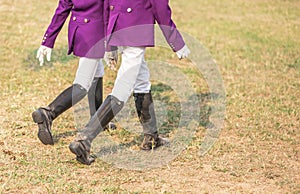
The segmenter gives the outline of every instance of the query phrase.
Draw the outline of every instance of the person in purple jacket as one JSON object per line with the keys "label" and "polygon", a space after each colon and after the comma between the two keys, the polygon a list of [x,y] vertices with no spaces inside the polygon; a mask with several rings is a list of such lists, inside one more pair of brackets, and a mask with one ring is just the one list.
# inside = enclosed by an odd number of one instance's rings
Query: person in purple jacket
{"label": "person in purple jacket", "polygon": [[188,56],[190,52],[183,39],[176,27],[171,18],[171,10],[169,6],[169,0],[105,0],[105,11],[107,19],[105,20],[107,29],[107,49],[111,52],[108,52],[108,62],[112,62],[112,60],[117,58],[117,54],[116,50],[110,51],[110,48],[118,47],[122,54],[122,60],[112,92],[106,99],[85,127],[73,142],[69,146],[70,151],[76,155],[76,159],[81,163],[89,165],[96,160],[90,154],[91,143],[93,140],[123,107],[133,90],[135,103],[139,119],[143,127],[144,138],[141,147],[144,150],[151,150],[167,143],[166,139],[159,137],[156,123],[156,119],[151,91],[150,74],[146,63],[144,57],[146,47],[150,47],[154,46],[154,22],[158,23],[166,39],[170,46],[180,59]]}
{"label": "person in purple jacket", "polygon": [[65,111],[82,99],[88,94],[88,98],[91,117],[102,104],[102,95],[103,89],[102,78],[104,74],[104,68],[101,59],[104,55],[105,51],[104,44],[104,38],[105,34],[104,29],[104,18],[103,13],[104,0],[59,0],[58,6],[50,24],[43,37],[42,44],[38,50],[37,55],[41,65],[43,65],[45,55],[50,62],[51,52],[56,39],[70,13],[71,15],[68,27],[68,54],[72,53],[76,56],[80,57],[79,64],[74,82],[71,86],[66,89],[60,94],[46,107],[41,107],[32,113],[33,121],[38,124],[38,137],[44,145],[53,145],[54,143],[51,131],[52,121]]}

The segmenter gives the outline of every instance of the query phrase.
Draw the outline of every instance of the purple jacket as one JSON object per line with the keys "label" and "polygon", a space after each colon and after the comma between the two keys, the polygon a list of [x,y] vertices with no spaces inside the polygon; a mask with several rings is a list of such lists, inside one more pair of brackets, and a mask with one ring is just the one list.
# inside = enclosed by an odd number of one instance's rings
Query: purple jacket
{"label": "purple jacket", "polygon": [[68,27],[68,39],[69,47],[68,54],[72,53],[77,56],[81,57],[98,58],[102,58],[104,54],[104,27],[103,12],[104,0],[59,0],[59,3],[51,22],[43,37],[42,45],[53,48],[56,38],[63,26],[66,20],[71,12],[71,15]]}
{"label": "purple jacket", "polygon": [[185,44],[182,37],[171,18],[171,10],[169,6],[169,0],[105,0],[105,21],[107,37],[107,44],[111,46],[142,46],[149,47],[154,46],[154,25],[156,21],[158,23],[167,41],[173,50],[173,51],[177,51],[181,49]]}

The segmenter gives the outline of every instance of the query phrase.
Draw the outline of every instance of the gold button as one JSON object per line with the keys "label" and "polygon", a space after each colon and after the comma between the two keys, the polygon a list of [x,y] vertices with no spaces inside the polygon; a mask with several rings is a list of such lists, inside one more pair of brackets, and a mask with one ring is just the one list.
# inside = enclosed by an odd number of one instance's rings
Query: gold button
{"label": "gold button", "polygon": [[74,22],[75,20],[76,22],[76,17],[75,16],[72,18]]}
{"label": "gold button", "polygon": [[44,40],[48,39],[46,38],[48,37],[43,37]]}
{"label": "gold button", "polygon": [[89,21],[86,17],[84,20],[85,23],[88,23]]}
{"label": "gold button", "polygon": [[127,12],[129,13],[132,12],[132,8],[127,8]]}
{"label": "gold button", "polygon": [[114,6],[111,5],[110,8],[111,11],[114,10]]}

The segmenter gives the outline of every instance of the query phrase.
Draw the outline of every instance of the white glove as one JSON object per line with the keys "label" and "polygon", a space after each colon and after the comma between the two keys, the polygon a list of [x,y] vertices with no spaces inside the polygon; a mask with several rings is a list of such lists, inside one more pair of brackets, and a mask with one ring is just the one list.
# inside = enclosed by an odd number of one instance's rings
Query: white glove
{"label": "white glove", "polygon": [[186,58],[187,58],[187,57],[190,53],[190,52],[189,48],[185,45],[184,44],[183,48],[182,48],[178,51],[176,53],[179,59]]}
{"label": "white glove", "polygon": [[36,59],[37,57],[40,63],[40,66],[43,66],[44,62],[44,57],[46,56],[47,61],[50,61],[51,58],[52,48],[51,48],[41,45],[37,52]]}
{"label": "white glove", "polygon": [[114,51],[105,52],[104,59],[106,63],[111,70],[115,71],[117,70],[116,67],[118,60],[118,50],[114,50]]}

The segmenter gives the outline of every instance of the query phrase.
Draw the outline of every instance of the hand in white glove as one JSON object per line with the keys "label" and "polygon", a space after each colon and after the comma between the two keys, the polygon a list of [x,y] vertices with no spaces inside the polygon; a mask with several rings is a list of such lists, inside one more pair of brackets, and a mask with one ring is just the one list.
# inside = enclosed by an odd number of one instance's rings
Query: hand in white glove
{"label": "hand in white glove", "polygon": [[186,58],[187,58],[190,53],[190,50],[189,49],[185,44],[183,48],[182,48],[178,51],[176,53],[179,59]]}
{"label": "hand in white glove", "polygon": [[115,71],[117,70],[116,67],[118,60],[118,50],[114,50],[114,51],[105,52],[104,59],[106,63],[111,70]]}
{"label": "hand in white glove", "polygon": [[50,61],[51,59],[52,48],[51,48],[41,45],[37,52],[37,54],[36,59],[37,57],[40,63],[40,66],[43,66],[44,62],[44,57],[46,56],[47,61]]}

